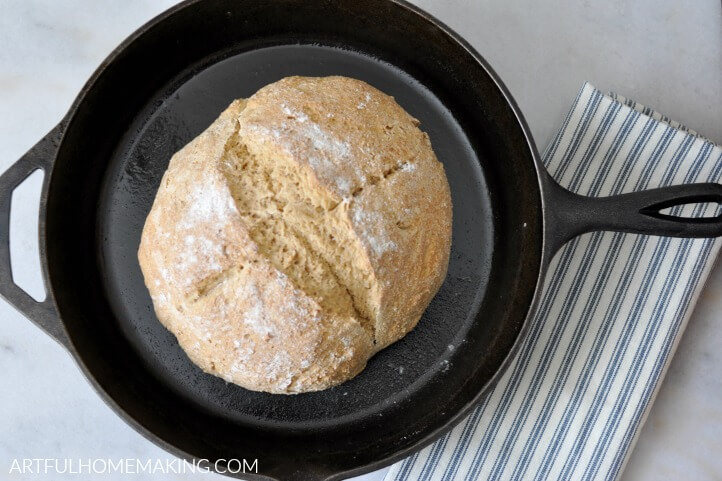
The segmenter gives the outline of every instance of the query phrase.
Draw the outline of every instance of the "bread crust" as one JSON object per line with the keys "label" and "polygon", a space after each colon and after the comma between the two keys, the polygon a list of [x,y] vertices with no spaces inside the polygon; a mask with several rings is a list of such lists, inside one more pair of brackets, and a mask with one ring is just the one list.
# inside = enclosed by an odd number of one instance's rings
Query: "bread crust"
{"label": "bread crust", "polygon": [[[445,278],[450,251],[452,210],[450,192],[442,164],[435,157],[428,135],[418,129],[418,121],[405,112],[392,98],[361,81],[342,77],[288,77],[261,89],[249,99],[234,101],[208,129],[173,156],[145,224],[137,256],[159,320],[174,334],[190,359],[205,371],[249,389],[284,394],[322,390],[352,378],[363,369],[371,356],[412,330]],[[303,291],[293,274],[269,256],[253,233],[247,211],[233,194],[223,167],[230,162],[229,150],[234,143],[242,142],[248,154],[271,161],[279,158],[299,172],[319,194],[321,205],[314,219],[319,223],[335,221],[335,230],[348,229],[345,242],[333,255],[326,244],[310,243],[324,261],[350,257],[354,270],[347,272],[347,265],[333,265],[334,281],[346,289],[353,304],[353,311],[331,308],[327,300]]]}

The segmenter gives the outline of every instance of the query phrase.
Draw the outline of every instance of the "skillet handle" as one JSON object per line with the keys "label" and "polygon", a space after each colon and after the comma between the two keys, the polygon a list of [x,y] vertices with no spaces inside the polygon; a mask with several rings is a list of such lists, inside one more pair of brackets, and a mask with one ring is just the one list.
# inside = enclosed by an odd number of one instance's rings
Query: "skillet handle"
{"label": "skillet handle", "polygon": [[672,186],[605,197],[587,197],[570,192],[559,185],[551,176],[547,173],[546,184],[548,207],[549,242],[545,248],[548,259],[568,241],[580,234],[596,231],[609,231],[686,238],[709,238],[722,236],[722,213],[715,217],[693,218],[679,217],[660,213],[666,208],[696,203],[722,203],[722,184],[712,183],[701,183]]}
{"label": "skillet handle", "polygon": [[16,187],[35,171],[42,168],[45,172],[41,194],[39,243],[42,256],[44,231],[44,203],[46,196],[49,178],[49,171],[56,154],[66,124],[62,121],[7,170],[0,177],[0,295],[7,301],[49,335],[65,347],[70,345],[49,293],[43,301],[37,302],[13,282],[10,260],[9,230],[12,194]]}

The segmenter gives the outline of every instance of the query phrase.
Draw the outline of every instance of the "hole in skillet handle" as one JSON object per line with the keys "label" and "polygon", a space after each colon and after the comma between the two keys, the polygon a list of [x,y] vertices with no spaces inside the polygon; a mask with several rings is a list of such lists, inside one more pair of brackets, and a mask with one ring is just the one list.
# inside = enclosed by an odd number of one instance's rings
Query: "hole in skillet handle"
{"label": "hole in skillet handle", "polygon": [[604,208],[616,208],[621,218],[616,225],[622,228],[629,228],[631,232],[654,235],[695,238],[709,238],[722,236],[722,217],[718,208],[722,201],[722,184],[710,183],[696,183],[666,187],[605,198],[601,198]]}
{"label": "hole in skillet handle", "polygon": [[[65,124],[64,120],[59,124],[0,176],[0,295],[23,314],[58,342],[67,347],[69,342],[49,294],[44,296],[42,301],[37,301],[17,285],[13,276],[10,248],[10,218],[13,195],[16,188],[39,169],[44,170],[38,220],[40,230],[44,222],[44,209],[43,200],[47,191],[49,176],[48,171],[56,155]],[[38,242],[39,250],[42,264],[42,243]],[[23,219],[27,222],[35,220]]]}
{"label": "hole in skillet handle", "polygon": [[39,217],[40,198],[44,175],[44,170],[39,168],[32,173],[16,187],[12,194],[10,206],[9,243],[12,279],[16,285],[24,291],[37,302],[42,302],[46,299],[47,293],[42,276],[40,263],[38,222],[32,222]]}
{"label": "hole in skillet handle", "polygon": [[722,203],[722,184],[712,183],[700,183],[671,186],[605,197],[587,197],[570,192],[559,185],[550,175],[545,175],[545,212],[547,224],[548,240],[545,250],[547,260],[551,258],[565,243],[578,235],[595,231],[607,231],[686,238],[710,238],[722,236],[722,213],[719,208]]}
{"label": "hole in skillet handle", "polygon": [[690,219],[695,218],[712,218],[717,217],[721,212],[722,204],[715,202],[695,202],[666,208],[659,210],[659,214],[664,216],[684,218]]}
{"label": "hole in skillet handle", "polygon": [[721,217],[720,207],[722,204],[722,200],[719,196],[714,194],[714,191],[719,189],[722,185],[718,184],[692,184],[687,186],[677,186],[696,189],[709,187],[709,192],[696,195],[692,194],[676,198],[663,201],[645,208],[641,209],[641,213],[655,218],[676,221],[691,221],[702,224],[709,223],[714,224],[716,219]]}

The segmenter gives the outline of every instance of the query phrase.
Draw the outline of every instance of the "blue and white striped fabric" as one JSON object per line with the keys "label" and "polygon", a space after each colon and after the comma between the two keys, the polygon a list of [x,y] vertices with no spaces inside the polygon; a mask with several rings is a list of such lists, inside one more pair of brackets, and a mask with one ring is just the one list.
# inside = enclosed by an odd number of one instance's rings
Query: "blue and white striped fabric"
{"label": "blue and white striped fabric", "polygon": [[[690,240],[612,233],[592,233],[572,240],[552,261],[536,316],[517,356],[496,387],[468,418],[436,443],[390,468],[385,481],[426,480],[465,481],[488,480],[614,480],[620,474],[650,407],[686,323],[722,244],[720,240]],[[606,95],[587,83],[581,90],[562,127],[544,155],[547,168],[561,184],[574,191],[594,197],[683,183],[719,181],[722,173],[722,149],[661,115],[614,94]],[[685,216],[716,215],[718,206],[687,206],[674,212]]]}

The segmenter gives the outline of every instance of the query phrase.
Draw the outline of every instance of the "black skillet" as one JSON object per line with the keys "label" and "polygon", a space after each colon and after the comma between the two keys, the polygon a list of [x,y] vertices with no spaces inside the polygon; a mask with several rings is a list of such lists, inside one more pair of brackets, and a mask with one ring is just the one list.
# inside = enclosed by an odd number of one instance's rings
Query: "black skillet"
{"label": "black skillet", "polygon": [[[339,479],[381,468],[423,447],[455,425],[492,386],[522,338],[549,259],[566,240],[585,231],[608,230],[688,237],[722,236],[722,219],[680,219],[661,215],[659,209],[688,202],[722,202],[722,185],[696,184],[599,199],[579,197],[562,189],[546,174],[519,109],[489,66],[467,43],[431,16],[399,0],[192,0],[169,10],[140,29],[107,58],[85,86],[65,119],[0,178],[0,289],[5,298],[69,350],[102,397],[120,416],[151,441],[186,459],[258,459],[256,479],[308,480]],[[320,76],[338,74],[362,79],[395,97],[401,105],[420,120],[446,170],[454,203],[453,245],[448,278],[415,330],[402,340],[375,356],[356,379],[319,393],[283,396],[251,392],[201,372],[186,358],[173,337],[156,319],[136,259],[140,231],[170,156],[206,127],[232,99],[248,96],[262,86],[288,75]],[[8,227],[11,191],[36,168],[45,170],[39,225],[43,275],[49,291],[47,300],[37,303],[12,283],[9,258]]]}

